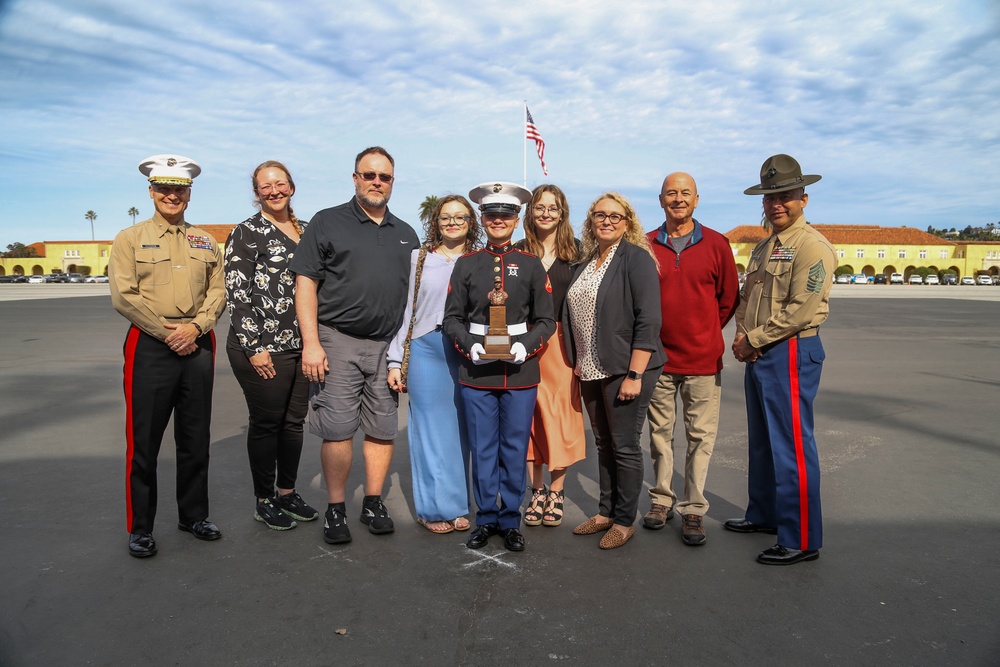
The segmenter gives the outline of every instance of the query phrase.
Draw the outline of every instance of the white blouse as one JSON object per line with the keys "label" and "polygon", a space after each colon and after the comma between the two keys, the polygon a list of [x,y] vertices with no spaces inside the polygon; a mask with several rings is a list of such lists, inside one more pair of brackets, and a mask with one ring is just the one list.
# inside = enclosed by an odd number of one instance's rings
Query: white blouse
{"label": "white blouse", "polygon": [[[451,275],[454,268],[454,261],[435,252],[428,252],[426,256],[417,298],[417,306],[412,339],[417,339],[437,329],[442,323]],[[420,249],[414,249],[411,253],[411,262],[406,304],[402,323],[400,328],[391,342],[387,351],[388,368],[400,368],[403,355],[403,348],[413,311],[413,294],[417,261]]]}

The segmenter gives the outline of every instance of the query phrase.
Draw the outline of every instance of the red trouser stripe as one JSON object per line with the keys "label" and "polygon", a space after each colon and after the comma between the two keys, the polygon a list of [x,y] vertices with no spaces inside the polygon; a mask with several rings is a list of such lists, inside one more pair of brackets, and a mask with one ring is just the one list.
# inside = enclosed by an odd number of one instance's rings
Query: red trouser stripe
{"label": "red trouser stripe", "polygon": [[133,376],[136,346],[141,333],[139,329],[133,325],[129,330],[126,341],[124,353],[124,388],[126,407],[126,439],[127,443],[126,462],[126,494],[127,526],[128,532],[132,533],[133,515],[131,481],[131,475],[134,449],[133,426]]}
{"label": "red trouser stripe", "polygon": [[797,338],[792,337],[789,341],[789,379],[792,426],[798,476],[800,512],[800,549],[805,551],[808,547],[808,521],[809,517],[808,510],[809,505],[808,480],[801,429],[798,366]]}

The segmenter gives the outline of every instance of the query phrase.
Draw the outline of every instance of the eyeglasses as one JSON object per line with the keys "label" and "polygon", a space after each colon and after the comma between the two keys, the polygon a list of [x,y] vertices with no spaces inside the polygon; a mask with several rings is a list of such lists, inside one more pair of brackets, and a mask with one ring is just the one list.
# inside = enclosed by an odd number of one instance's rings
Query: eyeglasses
{"label": "eyeglasses", "polygon": [[290,185],[287,183],[279,183],[272,186],[271,184],[266,184],[257,188],[259,195],[268,196],[273,192],[277,192],[283,194],[289,194],[290,190]]}
{"label": "eyeglasses", "polygon": [[554,217],[559,215],[561,211],[560,207],[555,205],[547,207],[541,205],[537,205],[532,208],[533,213],[540,216],[547,212]]}
{"label": "eyeglasses", "polygon": [[390,183],[394,180],[394,176],[390,174],[373,172],[355,172],[355,174],[364,180],[369,182],[374,181],[377,177],[381,182]]}
{"label": "eyeglasses", "polygon": [[592,213],[591,217],[594,221],[600,223],[604,222],[607,218],[612,224],[617,224],[624,220],[626,216],[616,213],[608,214],[599,211]]}
{"label": "eyeglasses", "polygon": [[458,227],[463,226],[469,223],[472,218],[468,215],[440,215],[438,218],[438,222],[441,227],[449,227],[453,226]]}

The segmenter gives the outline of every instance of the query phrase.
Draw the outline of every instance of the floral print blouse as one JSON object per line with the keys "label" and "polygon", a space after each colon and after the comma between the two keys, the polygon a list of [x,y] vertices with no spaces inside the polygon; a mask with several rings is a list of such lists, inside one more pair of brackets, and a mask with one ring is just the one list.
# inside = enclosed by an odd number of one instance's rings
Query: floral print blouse
{"label": "floral print blouse", "polygon": [[289,269],[297,244],[258,212],[235,227],[230,234],[225,251],[225,278],[228,308],[231,321],[229,345],[242,347],[249,357],[264,351],[277,352],[301,350],[302,343],[294,306],[295,276]]}
{"label": "floral print blouse", "polygon": [[596,255],[588,263],[577,279],[569,288],[566,299],[566,304],[569,309],[577,357],[575,373],[583,381],[591,381],[612,377],[600,364],[597,348],[597,315],[596,311],[598,291],[619,244],[612,245],[601,267],[596,266]]}

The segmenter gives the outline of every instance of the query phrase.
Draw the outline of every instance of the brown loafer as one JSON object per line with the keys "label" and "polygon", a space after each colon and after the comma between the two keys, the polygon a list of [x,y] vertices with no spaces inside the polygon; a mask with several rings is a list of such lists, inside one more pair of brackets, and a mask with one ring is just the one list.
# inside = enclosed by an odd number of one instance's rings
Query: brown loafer
{"label": "brown loafer", "polygon": [[573,529],[573,533],[577,535],[588,535],[593,534],[610,529],[613,524],[613,520],[609,518],[605,522],[601,522],[594,518],[591,518]]}
{"label": "brown loafer", "polygon": [[619,530],[608,530],[599,543],[599,548],[606,550],[618,548],[625,545],[635,533],[634,526],[629,526],[624,535]]}

